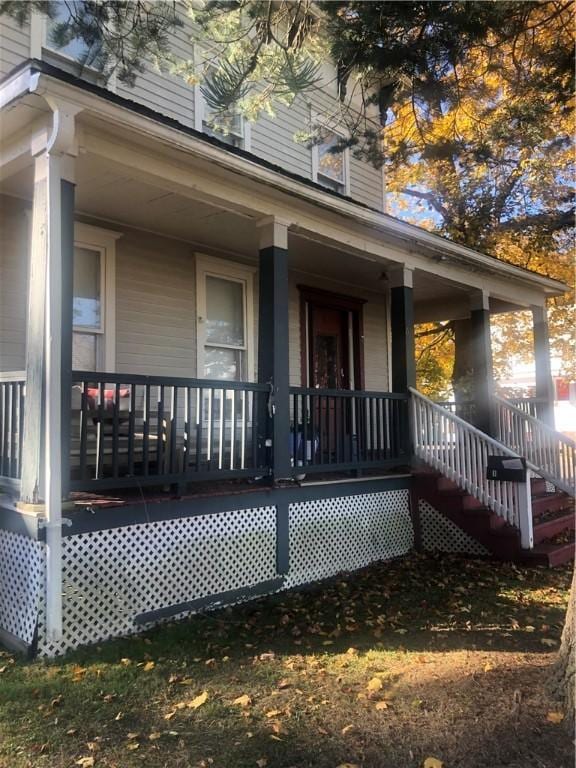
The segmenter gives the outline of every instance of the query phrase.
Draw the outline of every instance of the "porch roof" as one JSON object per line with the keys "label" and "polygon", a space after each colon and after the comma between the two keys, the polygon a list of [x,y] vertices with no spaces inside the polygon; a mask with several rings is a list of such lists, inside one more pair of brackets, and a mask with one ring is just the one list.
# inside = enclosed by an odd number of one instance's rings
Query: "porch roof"
{"label": "porch roof", "polygon": [[[241,149],[232,147],[143,105],[130,100],[42,61],[29,60],[15,69],[0,82],[0,109],[21,104],[30,107],[38,115],[43,108],[38,97],[53,96],[62,98],[81,107],[85,115],[119,125],[170,146],[250,181],[263,184],[293,198],[310,203],[357,226],[369,227],[372,232],[376,231],[383,243],[393,243],[412,258],[416,251],[421,262],[406,265],[442,276],[443,268],[451,267],[511,281],[544,298],[561,295],[570,289],[564,283],[528,269],[507,263],[390,216],[299,176]],[[13,121],[12,130],[6,130],[4,135],[16,134],[22,127],[22,119],[12,109]],[[427,269],[422,263],[422,256],[428,261]]]}

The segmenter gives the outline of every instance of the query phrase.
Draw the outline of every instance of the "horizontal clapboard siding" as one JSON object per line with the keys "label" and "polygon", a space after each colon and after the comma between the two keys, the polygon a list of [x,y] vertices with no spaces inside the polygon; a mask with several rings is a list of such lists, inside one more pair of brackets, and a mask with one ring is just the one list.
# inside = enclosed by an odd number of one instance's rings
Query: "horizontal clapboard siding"
{"label": "horizontal clapboard siding", "polygon": [[9,371],[24,370],[25,364],[27,293],[27,217],[25,204],[13,198],[0,196],[0,371]]}
{"label": "horizontal clapboard siding", "polygon": [[127,229],[117,244],[116,277],[116,303],[117,309],[116,326],[116,366],[118,371],[149,375],[194,376],[196,365],[196,327],[194,261],[189,245],[175,241]]}
{"label": "horizontal clapboard siding", "polygon": [[30,26],[27,24],[22,27],[13,19],[3,15],[0,19],[0,77],[4,76],[23,61],[30,57]]}

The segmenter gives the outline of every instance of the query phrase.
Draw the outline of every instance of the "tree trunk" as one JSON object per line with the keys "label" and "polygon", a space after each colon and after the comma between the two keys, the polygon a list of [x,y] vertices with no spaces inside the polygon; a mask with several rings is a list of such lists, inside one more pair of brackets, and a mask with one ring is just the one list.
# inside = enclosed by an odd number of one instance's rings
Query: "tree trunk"
{"label": "tree trunk", "polygon": [[562,703],[567,723],[573,729],[575,718],[576,654],[576,568],[573,577],[565,623],[558,658],[554,668],[553,681],[553,694]]}

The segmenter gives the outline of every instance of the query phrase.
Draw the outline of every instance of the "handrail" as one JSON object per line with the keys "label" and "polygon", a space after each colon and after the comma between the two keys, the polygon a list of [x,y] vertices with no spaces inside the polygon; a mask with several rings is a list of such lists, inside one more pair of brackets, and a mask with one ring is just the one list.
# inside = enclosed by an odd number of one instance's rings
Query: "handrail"
{"label": "handrail", "polygon": [[506,400],[495,395],[495,401],[498,406],[498,434],[500,441],[525,456],[538,474],[561,490],[574,497],[576,484],[576,442],[565,436]]}
{"label": "handrail", "polygon": [[528,549],[533,547],[531,500],[528,477],[526,482],[491,481],[486,475],[488,454],[520,459],[519,454],[441,406],[437,405],[415,389],[410,388],[413,420],[412,427],[415,454],[429,465],[440,471],[457,485],[512,525],[520,529],[522,547]]}
{"label": "handrail", "polygon": [[123,384],[127,382],[136,385],[143,385],[177,387],[188,387],[208,389],[222,389],[243,391],[247,389],[251,391],[268,392],[270,388],[268,384],[220,379],[205,379],[156,375],[152,375],[125,373],[99,372],[72,370],[72,379],[77,380],[108,384]]}

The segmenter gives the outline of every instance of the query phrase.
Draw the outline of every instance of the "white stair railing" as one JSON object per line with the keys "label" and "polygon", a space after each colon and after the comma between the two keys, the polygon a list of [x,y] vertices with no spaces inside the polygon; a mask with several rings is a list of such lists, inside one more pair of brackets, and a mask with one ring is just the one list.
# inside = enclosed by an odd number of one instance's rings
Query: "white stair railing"
{"label": "white stair railing", "polygon": [[522,456],[536,468],[536,472],[559,489],[574,497],[576,484],[576,443],[511,403],[499,397],[495,397],[498,410],[498,440]]}
{"label": "white stair railing", "polygon": [[496,481],[487,479],[488,456],[493,455],[519,459],[519,454],[479,430],[467,422],[427,398],[411,387],[412,425],[414,453],[427,464],[436,469],[499,516],[520,530],[522,547],[530,550],[533,546],[533,532],[529,470],[525,482]]}

